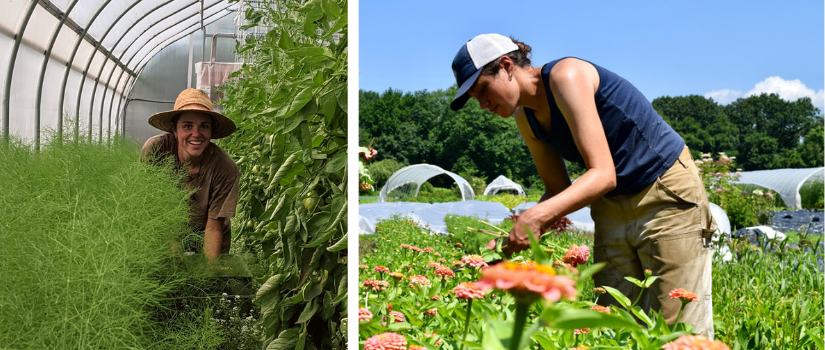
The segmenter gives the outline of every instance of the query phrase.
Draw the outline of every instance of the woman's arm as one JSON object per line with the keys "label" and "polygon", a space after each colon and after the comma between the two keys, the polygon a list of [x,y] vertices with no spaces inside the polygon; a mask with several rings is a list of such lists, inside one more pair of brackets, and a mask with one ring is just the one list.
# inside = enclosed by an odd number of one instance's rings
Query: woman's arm
{"label": "woman's arm", "polygon": [[[541,227],[589,204],[616,187],[615,168],[596,106],[594,97],[599,85],[599,76],[594,66],[581,60],[568,58],[561,61],[554,66],[550,74],[550,87],[557,105],[561,111],[570,128],[577,147],[584,160],[587,171],[576,181],[522,214],[518,223],[510,233],[510,242],[505,252],[519,251],[530,247],[525,227],[537,235]],[[552,179],[560,177],[546,172],[559,172],[554,166],[542,165],[540,159],[547,159],[547,155],[542,156],[531,149],[539,171],[548,190],[556,190],[557,185]],[[553,160],[544,163],[561,162],[560,157],[556,154]]]}
{"label": "woman's arm", "polygon": [[220,254],[220,250],[222,242],[223,224],[222,219],[214,219],[208,218],[205,229],[203,253],[207,260],[211,261],[217,258]]}

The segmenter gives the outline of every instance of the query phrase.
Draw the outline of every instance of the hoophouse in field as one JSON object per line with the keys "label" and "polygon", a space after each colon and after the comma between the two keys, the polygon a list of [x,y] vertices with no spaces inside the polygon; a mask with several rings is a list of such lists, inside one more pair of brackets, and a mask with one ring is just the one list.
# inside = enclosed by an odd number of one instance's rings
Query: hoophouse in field
{"label": "hoophouse in field", "polygon": [[269,31],[266,27],[240,28],[246,23],[245,10],[261,4],[257,1],[192,0],[9,0],[4,2],[0,17],[0,90],[2,97],[2,136],[19,138],[38,147],[49,130],[66,132],[95,141],[105,141],[119,134],[140,142],[160,132],[147,124],[148,117],[154,113],[172,109],[175,97],[185,88],[193,87],[205,90],[214,101],[219,98],[214,89],[243,64],[244,58],[235,54],[236,41]]}

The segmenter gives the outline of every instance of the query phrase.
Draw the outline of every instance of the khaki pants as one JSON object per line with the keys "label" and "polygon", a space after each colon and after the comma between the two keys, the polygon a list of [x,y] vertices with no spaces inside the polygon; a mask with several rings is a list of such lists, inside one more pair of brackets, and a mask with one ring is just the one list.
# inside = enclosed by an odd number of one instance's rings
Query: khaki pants
{"label": "khaki pants", "polygon": [[[673,288],[682,288],[696,294],[700,300],[687,304],[680,321],[692,324],[695,328],[694,332],[713,339],[711,254],[710,236],[716,229],[716,225],[712,218],[705,190],[700,175],[686,146],[677,161],[651,185],[636,194],[601,198],[592,204],[591,213],[595,227],[594,262],[607,262],[607,266],[594,276],[596,286],[610,286],[617,289],[634,301],[639,296],[640,288],[626,280],[625,275],[644,280],[644,269],[650,269],[654,275],[660,277],[642,295],[639,305],[646,311],[659,309],[669,324],[675,322],[681,306],[680,299],[669,299],[668,294]],[[599,305],[617,304],[608,293],[599,297]]]}

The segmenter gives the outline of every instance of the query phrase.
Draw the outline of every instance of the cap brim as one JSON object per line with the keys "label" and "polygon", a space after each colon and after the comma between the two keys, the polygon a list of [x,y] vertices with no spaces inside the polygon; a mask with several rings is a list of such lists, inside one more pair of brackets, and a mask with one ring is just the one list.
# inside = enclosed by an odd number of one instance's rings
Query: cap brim
{"label": "cap brim", "polygon": [[456,95],[452,101],[450,105],[451,110],[457,111],[463,107],[469,99],[470,96],[467,93],[470,89],[475,83],[480,75],[482,69],[478,69],[477,71],[460,86],[458,91]]}

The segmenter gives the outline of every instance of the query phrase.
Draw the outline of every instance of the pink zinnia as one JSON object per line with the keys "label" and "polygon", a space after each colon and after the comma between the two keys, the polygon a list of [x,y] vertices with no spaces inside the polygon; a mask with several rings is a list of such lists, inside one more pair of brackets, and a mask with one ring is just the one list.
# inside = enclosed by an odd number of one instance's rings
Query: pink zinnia
{"label": "pink zinnia", "polygon": [[708,339],[701,336],[689,335],[684,335],[672,342],[667,343],[662,346],[662,349],[671,350],[730,350],[730,348],[725,344],[721,342]]}
{"label": "pink zinnia", "polygon": [[448,267],[439,265],[435,270],[435,274],[443,279],[446,278],[451,278],[455,277],[454,272]]}
{"label": "pink zinnia", "polygon": [[415,251],[420,253],[424,251],[422,249],[415,246],[413,246],[409,248]]}
{"label": "pink zinnia", "polygon": [[434,295],[431,299],[431,300],[436,301],[440,300],[440,296],[438,295]]}
{"label": "pink zinnia", "polygon": [[441,258],[440,258],[437,260],[441,263],[447,263],[447,261],[445,259]]}
{"label": "pink zinnia", "polygon": [[481,271],[482,277],[476,284],[482,289],[487,290],[494,288],[504,290],[518,298],[534,299],[543,298],[553,302],[558,301],[563,297],[573,301],[577,293],[574,282],[569,276],[557,275],[552,267],[538,264],[534,267],[527,266],[517,263],[507,262],[494,265]]}
{"label": "pink zinnia", "polygon": [[407,350],[407,342],[405,337],[396,333],[387,332],[382,334],[371,336],[365,343],[363,349],[366,350]]}
{"label": "pink zinnia", "polygon": [[458,260],[454,260],[456,261],[453,261],[452,265],[457,266],[462,265],[462,262]]}
{"label": "pink zinnia", "polygon": [[400,248],[404,248],[409,249],[412,247],[408,244],[402,244],[401,243]]}
{"label": "pink zinnia", "polygon": [[428,265],[431,267],[436,268],[442,265],[434,261],[428,261]]}
{"label": "pink zinnia", "polygon": [[479,255],[469,255],[462,257],[461,262],[465,264],[472,266],[470,267],[475,267],[488,266],[484,258]]}
{"label": "pink zinnia", "polygon": [[410,345],[409,350],[426,350],[426,348],[422,346],[414,345]]}
{"label": "pink zinnia", "polygon": [[418,276],[412,276],[408,279],[410,280],[409,284],[410,288],[415,288],[416,285],[422,286],[431,287],[431,283],[429,279],[425,276],[421,275],[416,275]]}
{"label": "pink zinnia", "polygon": [[680,298],[683,303],[692,302],[698,302],[698,297],[693,293],[681,288],[677,288],[670,291],[668,296],[672,299]]}
{"label": "pink zinnia", "polygon": [[582,329],[574,329],[574,334],[585,334],[589,332],[590,330],[590,328],[584,328]]}
{"label": "pink zinnia", "polygon": [[475,283],[471,282],[465,282],[461,283],[453,289],[453,294],[459,299],[467,300],[468,299],[482,298],[486,295],[486,291],[479,288]]}
{"label": "pink zinnia", "polygon": [[371,280],[367,280],[364,282],[364,286],[372,287],[372,290],[382,291],[386,289],[386,287],[389,287],[389,283],[386,281],[377,280],[373,281]]}
{"label": "pink zinnia", "polygon": [[370,321],[373,317],[373,315],[368,309],[361,307],[358,311],[358,318],[359,322],[366,321]]}
{"label": "pink zinnia", "polygon": [[425,249],[424,247],[424,251],[429,253],[434,251],[435,250],[431,247],[426,247]]}
{"label": "pink zinnia", "polygon": [[433,308],[433,309],[426,310],[425,313],[428,317],[429,316],[433,317],[437,315],[437,308]]}
{"label": "pink zinnia", "polygon": [[391,311],[390,310],[389,315],[395,322],[405,322],[405,316],[403,313],[395,311]]}
{"label": "pink zinnia", "polygon": [[389,269],[387,267],[378,265],[374,269],[374,271],[381,273],[388,273],[389,271]]}
{"label": "pink zinnia", "polygon": [[579,246],[573,244],[567,251],[562,259],[563,263],[571,265],[573,268],[580,264],[585,264],[589,258],[590,252],[589,247],[585,245]]}

